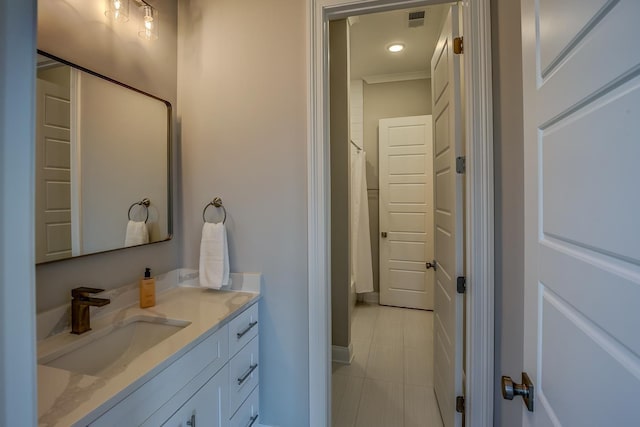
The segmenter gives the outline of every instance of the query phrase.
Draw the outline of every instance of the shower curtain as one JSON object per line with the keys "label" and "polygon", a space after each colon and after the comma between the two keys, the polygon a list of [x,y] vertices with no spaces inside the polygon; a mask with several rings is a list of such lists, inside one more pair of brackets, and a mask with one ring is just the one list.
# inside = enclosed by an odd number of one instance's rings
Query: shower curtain
{"label": "shower curtain", "polygon": [[355,281],[355,287],[356,293],[360,293],[373,292],[373,274],[371,252],[368,200],[367,192],[366,171],[366,153],[362,150],[358,150],[352,146],[351,157],[351,239],[352,281]]}

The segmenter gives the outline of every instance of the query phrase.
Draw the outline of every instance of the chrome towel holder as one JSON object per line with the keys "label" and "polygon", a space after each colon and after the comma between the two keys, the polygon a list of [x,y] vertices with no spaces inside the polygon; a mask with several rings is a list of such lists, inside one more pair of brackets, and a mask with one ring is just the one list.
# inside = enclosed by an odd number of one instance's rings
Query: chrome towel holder
{"label": "chrome towel holder", "polygon": [[205,217],[205,214],[208,208],[208,207],[213,206],[217,208],[222,208],[224,215],[222,222],[224,224],[226,221],[227,214],[224,206],[220,197],[216,197],[204,207],[202,214],[203,221],[206,223],[207,221]]}
{"label": "chrome towel holder", "polygon": [[128,219],[131,220],[131,211],[135,205],[143,206],[145,208],[146,214],[145,221],[143,222],[147,223],[149,216],[149,212],[148,208],[150,205],[150,199],[145,197],[141,201],[133,203],[129,208],[128,211]]}

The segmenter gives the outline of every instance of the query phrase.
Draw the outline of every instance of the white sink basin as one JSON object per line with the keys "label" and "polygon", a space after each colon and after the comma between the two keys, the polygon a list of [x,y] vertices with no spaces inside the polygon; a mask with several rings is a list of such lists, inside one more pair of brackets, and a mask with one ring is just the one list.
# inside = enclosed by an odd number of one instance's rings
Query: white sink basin
{"label": "white sink basin", "polygon": [[157,344],[189,325],[191,322],[150,317],[136,317],[121,325],[89,332],[86,336],[82,335],[75,341],[40,358],[38,363],[43,365],[83,374],[100,377],[108,373],[112,374],[123,369],[134,359]]}

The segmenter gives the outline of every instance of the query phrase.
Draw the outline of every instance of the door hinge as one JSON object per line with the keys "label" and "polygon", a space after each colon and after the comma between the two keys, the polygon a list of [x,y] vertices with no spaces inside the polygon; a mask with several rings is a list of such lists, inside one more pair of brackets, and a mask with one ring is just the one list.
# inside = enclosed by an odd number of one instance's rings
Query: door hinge
{"label": "door hinge", "polygon": [[466,171],[466,157],[462,156],[456,158],[456,172],[459,174],[464,174]]}
{"label": "door hinge", "polygon": [[457,293],[462,294],[466,293],[466,277],[462,276],[458,276],[456,281],[456,285]]}
{"label": "door hinge", "polygon": [[464,396],[456,396],[456,412],[460,413],[464,413],[465,411],[465,400]]}
{"label": "door hinge", "polygon": [[454,54],[463,54],[464,52],[463,42],[463,38],[462,36],[460,37],[455,37],[453,40],[453,50]]}

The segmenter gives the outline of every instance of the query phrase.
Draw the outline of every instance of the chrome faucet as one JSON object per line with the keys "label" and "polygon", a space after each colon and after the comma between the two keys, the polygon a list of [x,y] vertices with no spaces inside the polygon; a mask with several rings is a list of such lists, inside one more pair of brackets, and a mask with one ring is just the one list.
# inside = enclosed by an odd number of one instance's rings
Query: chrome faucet
{"label": "chrome faucet", "polygon": [[109,299],[89,297],[89,295],[105,291],[101,289],[87,287],[72,288],[72,308],[71,312],[72,322],[72,329],[71,333],[76,334],[81,334],[91,330],[90,323],[90,306],[95,306],[100,307],[110,303]]}

